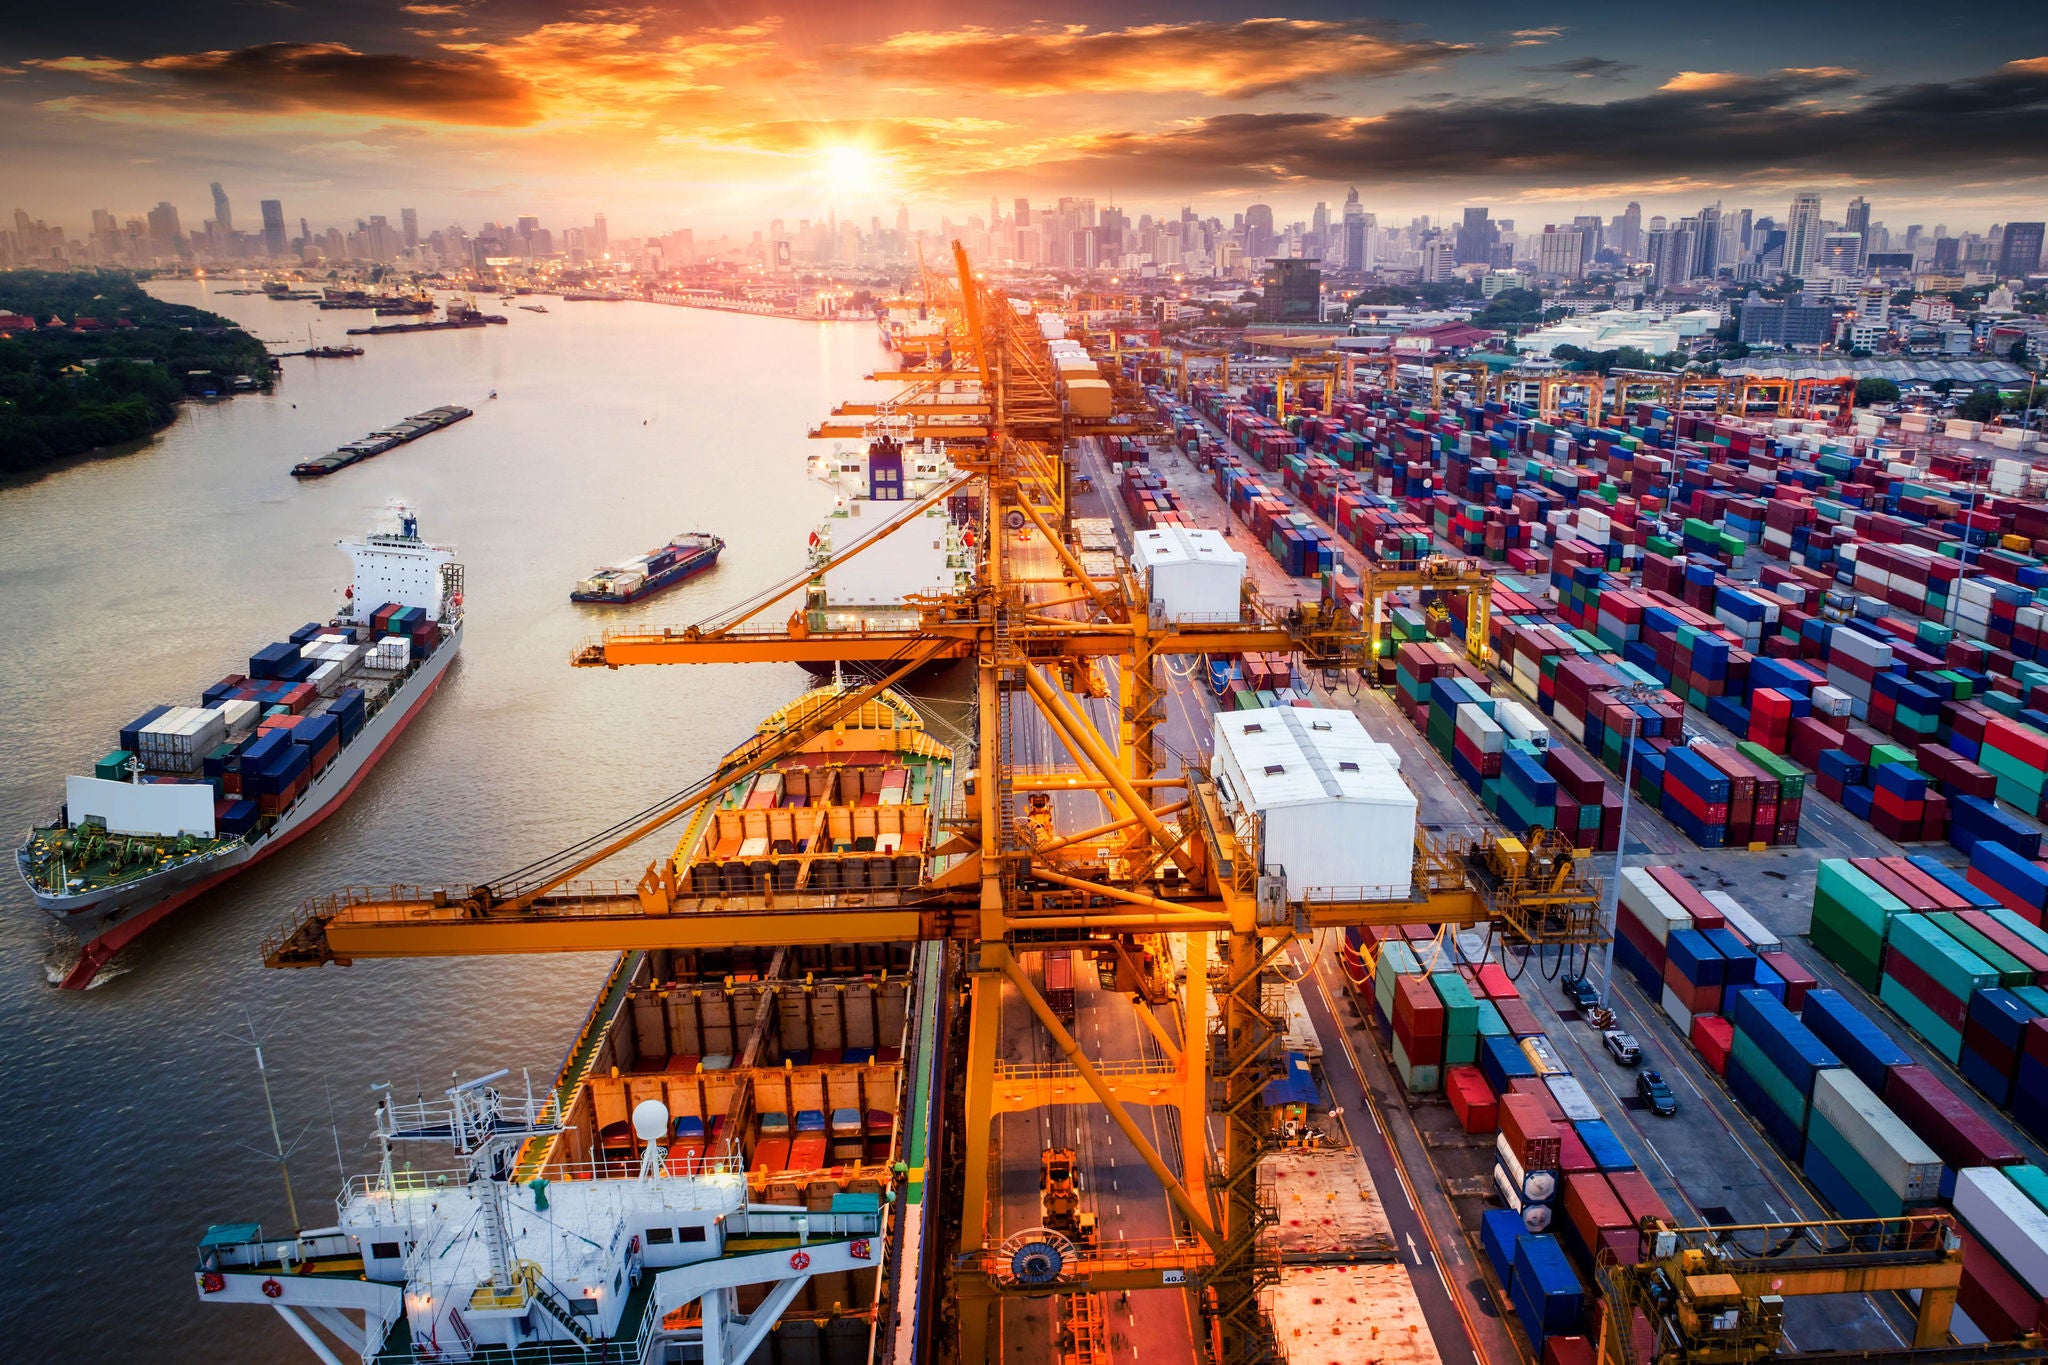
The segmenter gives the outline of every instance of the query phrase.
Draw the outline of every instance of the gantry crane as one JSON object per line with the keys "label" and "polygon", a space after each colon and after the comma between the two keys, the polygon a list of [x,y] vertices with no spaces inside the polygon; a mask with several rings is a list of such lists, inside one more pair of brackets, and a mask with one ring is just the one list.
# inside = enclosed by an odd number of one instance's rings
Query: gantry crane
{"label": "gantry crane", "polygon": [[[272,966],[309,966],[371,957],[950,940],[963,946],[968,977],[960,1234],[952,1287],[960,1305],[959,1359],[984,1360],[990,1309],[999,1296],[1199,1287],[1215,1359],[1239,1363],[1273,1354],[1258,1295],[1279,1271],[1258,1237],[1275,1215],[1259,1194],[1258,1161],[1279,1139],[1260,1097],[1280,1067],[1284,1025],[1263,1012],[1264,984],[1287,946],[1317,930],[1355,925],[1495,923],[1525,943],[1597,943],[1601,890],[1588,857],[1538,840],[1417,834],[1412,891],[1404,896],[1304,895],[1262,859],[1255,824],[1240,821],[1200,765],[1161,772],[1152,734],[1164,716],[1163,660],[1212,653],[1290,653],[1311,667],[1367,667],[1372,643],[1358,619],[1313,603],[1272,610],[1249,594],[1236,621],[1169,623],[1127,565],[1092,576],[1065,537],[1068,421],[1040,331],[974,275],[956,244],[964,366],[986,396],[988,436],[955,452],[963,483],[979,485],[984,521],[971,588],[919,600],[916,627],[849,634],[811,631],[800,611],[784,624],[762,623],[778,598],[683,629],[610,633],[574,654],[577,666],[765,661],[864,662],[874,676],[735,751],[720,770],[663,804],[501,880],[461,889],[361,888],[310,901],[264,949]],[[976,754],[967,810],[935,852],[951,862],[922,884],[851,891],[761,886],[705,892],[680,880],[675,857],[654,863],[635,885],[578,881],[607,859],[664,826],[698,820],[715,794],[788,754],[922,665],[941,658],[972,660],[976,671]],[[990,1234],[991,1136],[1000,1113],[1078,1101],[1100,1103],[1165,1191],[1185,1232],[1163,1241],[1086,1246],[1043,1230],[1004,1242]],[[1102,1063],[1088,1054],[1019,964],[1019,952],[1098,948],[1122,935],[1184,933],[1188,980],[1177,1030],[1135,1001],[1163,1061]],[[1037,786],[1009,765],[1013,714],[1036,713],[1075,762],[1057,786],[1098,791],[1109,809],[1104,824],[1046,839],[1017,799]],[[1184,1134],[1206,1135],[1211,1114],[1225,1115],[1224,1149],[1212,1180],[1199,1137],[1176,1171],[1132,1117],[1132,1105],[1177,1108]],[[1011,987],[1052,1038],[1064,1061],[1027,1069],[999,1062],[1000,1001]],[[1120,716],[1115,737],[1099,734],[1073,689],[1115,662]],[[1463,569],[1422,576],[1427,586],[1467,584]],[[889,531],[835,555],[843,563]],[[1220,970],[1211,984],[1212,942],[1220,942]],[[1221,1030],[1206,1027],[1213,992]]]}
{"label": "gantry crane", "polygon": [[1473,383],[1475,401],[1483,404],[1494,395],[1493,382],[1494,369],[1481,361],[1438,361],[1431,364],[1431,408],[1442,409],[1445,392],[1454,387],[1456,376],[1467,376]]}
{"label": "gantry crane", "polygon": [[1379,659],[1383,625],[1379,609],[1385,597],[1397,591],[1417,589],[1466,592],[1467,600],[1465,641],[1468,657],[1484,668],[1491,658],[1489,638],[1493,576],[1487,565],[1458,556],[1430,556],[1411,564],[1381,565],[1368,562],[1360,576],[1360,591],[1369,658]]}
{"label": "gantry crane", "polygon": [[[1919,1292],[1911,1351],[1885,1352],[1883,1357],[1991,1361],[2040,1360],[2044,1353],[2032,1338],[1979,1348],[1945,1348],[1962,1272],[1962,1253],[1949,1214],[1932,1212],[1885,1219],[1835,1220],[1681,1228],[1656,1218],[1643,1220],[1640,1261],[1626,1265],[1603,1259],[1596,1272],[1606,1303],[1597,1351],[1601,1365],[1751,1365],[1777,1355],[1785,1346],[1783,1317],[1786,1298],[1839,1293]],[[1642,1354],[1631,1327],[1635,1312],[1642,1312],[1651,1330],[1652,1346]]]}

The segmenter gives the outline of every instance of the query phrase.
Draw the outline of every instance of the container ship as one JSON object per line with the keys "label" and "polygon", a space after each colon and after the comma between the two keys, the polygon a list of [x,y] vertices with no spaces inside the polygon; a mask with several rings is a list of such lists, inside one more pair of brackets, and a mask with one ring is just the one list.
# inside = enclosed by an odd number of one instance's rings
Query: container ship
{"label": "container ship", "polygon": [[[911,1360],[934,1298],[925,1214],[929,1149],[944,1053],[945,945],[880,943],[846,947],[633,952],[619,958],[546,1092],[491,1074],[412,1104],[386,1097],[374,1114],[383,1161],[342,1188],[335,1226],[269,1239],[255,1223],[215,1224],[200,1241],[193,1278],[201,1301],[304,1313],[376,1360]],[[932,738],[906,699],[890,691],[870,700],[773,766],[730,782],[697,812],[671,859],[676,880],[701,894],[914,885],[934,873],[935,832],[951,795],[952,751]],[[843,694],[828,685],[807,692],[761,722],[763,738],[800,728]],[[428,1149],[454,1146],[456,1170]]]}
{"label": "container ship", "polygon": [[120,730],[118,746],[95,764],[91,776],[68,776],[63,807],[52,822],[34,827],[17,852],[18,868],[40,907],[79,938],[82,954],[60,984],[83,989],[117,950],[191,900],[283,848],[339,808],[438,688],[459,649],[463,630],[462,571],[451,550],[423,541],[412,510],[397,504],[389,527],[338,542],[353,562],[353,581],[340,612],[325,623],[309,623],[251,655],[246,669],[206,688],[198,706],[158,705]]}
{"label": "container ship", "polygon": [[918,365],[950,353],[945,323],[924,304],[896,302],[885,307],[876,314],[880,338],[885,347],[901,356],[908,363]]}
{"label": "container ship", "polygon": [[[964,591],[969,577],[973,526],[979,515],[978,496],[965,494],[919,509],[919,505],[960,477],[940,443],[926,441],[906,443],[882,434],[857,453],[841,449],[811,460],[811,474],[836,489],[833,513],[810,535],[811,566],[818,571],[806,594],[808,625],[813,634],[856,633],[865,629],[900,629],[915,626],[919,612],[914,595]],[[920,525],[901,527],[846,562],[827,566],[833,554],[842,554],[905,516],[918,517]],[[830,674],[833,663],[805,664],[819,675]]]}
{"label": "container ship", "polygon": [[722,537],[695,532],[678,536],[662,546],[621,565],[601,568],[577,583],[570,595],[572,603],[625,604],[635,602],[678,584],[714,566],[725,545]]}

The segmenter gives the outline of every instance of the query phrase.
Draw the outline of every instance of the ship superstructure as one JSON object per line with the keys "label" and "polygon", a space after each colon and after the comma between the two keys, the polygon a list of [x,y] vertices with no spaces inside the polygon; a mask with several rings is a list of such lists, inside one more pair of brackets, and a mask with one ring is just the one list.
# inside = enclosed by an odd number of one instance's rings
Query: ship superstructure
{"label": "ship superstructure", "polygon": [[[203,1301],[273,1306],[318,1353],[338,1341],[371,1362],[466,1361],[509,1349],[546,1362],[744,1361],[774,1333],[773,1358],[872,1359],[914,1325],[928,1276],[923,1202],[944,1037],[945,960],[942,946],[878,943],[850,949],[737,950],[717,957],[664,950],[620,957],[546,1094],[514,1093],[502,1072],[451,1088],[441,1100],[379,1104],[380,1168],[343,1188],[334,1226],[270,1240],[253,1223],[215,1225],[201,1242],[194,1278]],[[908,699],[891,691],[869,701],[764,770],[734,780],[698,811],[665,869],[679,883],[744,895],[768,890],[914,885],[939,870],[933,854],[938,817],[951,799],[952,751],[931,736]],[[807,692],[762,721],[754,744],[799,727],[844,694],[831,684]],[[424,1141],[454,1147],[459,1163],[414,1169],[393,1155]]]}
{"label": "ship superstructure", "polygon": [[[939,442],[905,442],[883,433],[858,452],[841,449],[811,459],[811,472],[836,490],[833,512],[810,536],[812,566],[825,567],[836,553],[844,560],[824,568],[811,585],[807,603],[812,631],[835,632],[899,628],[916,622],[915,596],[962,591],[969,575],[971,510],[962,499],[931,500],[960,476]],[[906,517],[917,517],[918,526],[905,526],[883,537],[879,532]],[[872,540],[857,556],[844,558],[850,548]]]}
{"label": "ship superstructure", "polygon": [[41,908],[78,937],[83,951],[62,984],[85,986],[114,952],[183,904],[290,843],[341,805],[439,686],[461,643],[463,574],[452,550],[423,541],[412,509],[395,503],[385,527],[339,542],[354,570],[341,609],[326,622],[308,623],[251,656],[246,668],[206,688],[198,706],[156,706],[121,731],[119,746],[95,764],[92,774],[67,777],[64,806],[50,824],[35,826],[17,852],[17,867]]}

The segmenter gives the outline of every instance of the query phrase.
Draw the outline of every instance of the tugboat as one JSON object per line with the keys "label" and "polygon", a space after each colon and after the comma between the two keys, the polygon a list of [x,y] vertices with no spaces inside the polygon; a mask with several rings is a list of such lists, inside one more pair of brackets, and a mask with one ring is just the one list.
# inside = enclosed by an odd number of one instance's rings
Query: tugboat
{"label": "tugboat", "polygon": [[661,547],[619,565],[603,567],[578,582],[570,594],[572,602],[617,605],[635,602],[671,587],[714,566],[726,543],[719,536],[695,532],[675,537]]}

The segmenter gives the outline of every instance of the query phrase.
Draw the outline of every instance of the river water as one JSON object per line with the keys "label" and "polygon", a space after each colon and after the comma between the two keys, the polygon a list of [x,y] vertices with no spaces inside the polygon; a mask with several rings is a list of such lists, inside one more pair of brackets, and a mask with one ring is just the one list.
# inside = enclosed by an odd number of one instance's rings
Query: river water
{"label": "river water", "polygon": [[[276,393],[193,407],[136,454],[80,462],[0,490],[0,829],[11,843],[61,802],[63,778],[115,747],[117,727],[156,703],[186,703],[262,645],[335,608],[348,571],[335,539],[360,532],[394,495],[415,503],[427,538],[455,545],[467,567],[466,643],[443,689],[342,811],[295,845],[152,929],[91,992],[59,992],[46,983],[52,931],[8,863],[0,884],[0,1108],[15,1155],[0,1173],[0,1342],[8,1359],[272,1361],[310,1357],[273,1313],[201,1308],[190,1277],[195,1243],[209,1222],[257,1220],[275,1234],[291,1227],[270,1131],[242,1009],[260,1032],[302,1223],[330,1224],[341,1172],[370,1169],[371,1085],[389,1080],[404,1095],[504,1065],[550,1079],[609,964],[605,956],[424,960],[289,972],[263,968],[259,943],[303,898],[358,883],[470,884],[510,870],[686,786],[809,679],[796,665],[572,670],[570,649],[607,623],[692,621],[801,570],[807,532],[830,506],[831,492],[805,478],[806,430],[885,358],[871,325],[822,325],[644,304],[546,301],[546,316],[504,307],[511,323],[476,331],[363,338],[358,360],[288,359]],[[701,527],[728,539],[719,568],[645,604],[611,610],[570,604],[569,586],[585,572]],[[366,317],[166,281],[161,296],[213,308],[274,343],[334,342]],[[475,408],[473,419],[320,481],[296,483],[288,466],[418,410],[451,402]],[[655,837],[627,875],[670,845]]]}

